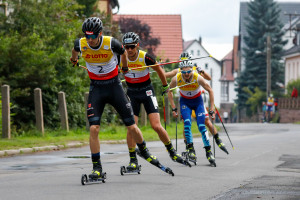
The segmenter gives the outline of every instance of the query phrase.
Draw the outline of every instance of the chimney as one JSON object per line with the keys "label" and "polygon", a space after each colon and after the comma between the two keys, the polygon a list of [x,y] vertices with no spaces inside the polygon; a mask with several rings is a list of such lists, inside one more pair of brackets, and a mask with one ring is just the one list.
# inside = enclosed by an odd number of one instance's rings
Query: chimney
{"label": "chimney", "polygon": [[203,37],[199,36],[198,42],[202,45],[202,38]]}

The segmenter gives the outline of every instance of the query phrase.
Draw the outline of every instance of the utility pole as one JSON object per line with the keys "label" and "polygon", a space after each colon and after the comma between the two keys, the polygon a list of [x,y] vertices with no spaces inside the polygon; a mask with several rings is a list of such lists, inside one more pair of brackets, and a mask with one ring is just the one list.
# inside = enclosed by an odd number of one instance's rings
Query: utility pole
{"label": "utility pole", "polygon": [[266,69],[267,73],[267,81],[266,79],[267,83],[267,89],[266,91],[267,95],[267,99],[271,93],[271,39],[269,34],[267,37],[267,44],[266,55],[267,71]]}

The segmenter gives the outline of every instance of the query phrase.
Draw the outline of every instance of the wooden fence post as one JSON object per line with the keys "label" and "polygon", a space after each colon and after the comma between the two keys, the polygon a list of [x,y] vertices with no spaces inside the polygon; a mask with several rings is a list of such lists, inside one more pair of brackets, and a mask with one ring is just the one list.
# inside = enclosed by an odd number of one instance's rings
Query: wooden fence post
{"label": "wooden fence post", "polygon": [[42,93],[40,88],[36,88],[35,90],[34,88],[34,98],[35,108],[36,122],[36,126],[37,128],[42,134],[44,137],[44,127],[43,114],[42,97]]}
{"label": "wooden fence post", "polygon": [[10,94],[9,89],[11,88],[7,85],[3,85],[1,88],[2,98],[2,137],[10,139],[11,137],[10,117]]}
{"label": "wooden fence post", "polygon": [[141,114],[140,123],[138,123],[142,126],[146,126],[147,124],[147,113],[146,112],[143,104],[141,104],[141,110],[140,108]]}
{"label": "wooden fence post", "polygon": [[59,109],[61,124],[62,129],[67,130],[65,131],[69,131],[68,116],[66,103],[65,94],[64,92],[60,91],[58,94],[58,99]]}
{"label": "wooden fence post", "polygon": [[86,130],[89,131],[90,129],[89,120],[88,122],[87,113],[87,106],[88,102],[89,92],[85,92],[84,96],[85,106],[85,112],[86,126]]}

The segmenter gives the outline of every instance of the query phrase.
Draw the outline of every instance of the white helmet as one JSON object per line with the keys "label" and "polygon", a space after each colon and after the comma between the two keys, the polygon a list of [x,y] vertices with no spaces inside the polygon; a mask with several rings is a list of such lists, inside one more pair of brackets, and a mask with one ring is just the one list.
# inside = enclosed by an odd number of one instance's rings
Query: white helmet
{"label": "white helmet", "polygon": [[182,53],[181,54],[179,58],[181,60],[185,60],[193,58],[192,57],[192,55],[190,53],[184,52]]}
{"label": "white helmet", "polygon": [[179,63],[179,68],[189,67],[193,67],[193,63],[191,61],[185,60],[187,61],[183,61]]}

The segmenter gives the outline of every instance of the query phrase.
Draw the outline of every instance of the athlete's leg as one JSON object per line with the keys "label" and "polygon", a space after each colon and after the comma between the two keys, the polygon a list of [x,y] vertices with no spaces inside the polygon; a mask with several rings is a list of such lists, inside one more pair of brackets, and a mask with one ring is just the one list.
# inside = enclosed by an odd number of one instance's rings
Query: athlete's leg
{"label": "athlete's leg", "polygon": [[150,113],[148,116],[148,118],[150,122],[151,126],[153,129],[158,135],[161,141],[165,144],[166,144],[171,141],[170,140],[170,139],[167,132],[162,126],[160,120],[160,114],[158,113]]}
{"label": "athlete's leg", "polygon": [[100,156],[100,144],[99,137],[100,125],[100,121],[103,111],[105,104],[105,93],[101,96],[98,94],[103,93],[104,93],[103,88],[98,86],[95,86],[91,84],[89,93],[87,111],[87,116],[89,121],[90,127],[90,136],[89,140],[91,153],[91,157],[93,165],[93,170],[91,174],[88,176],[91,178],[97,178],[101,176],[102,172],[102,168]]}

